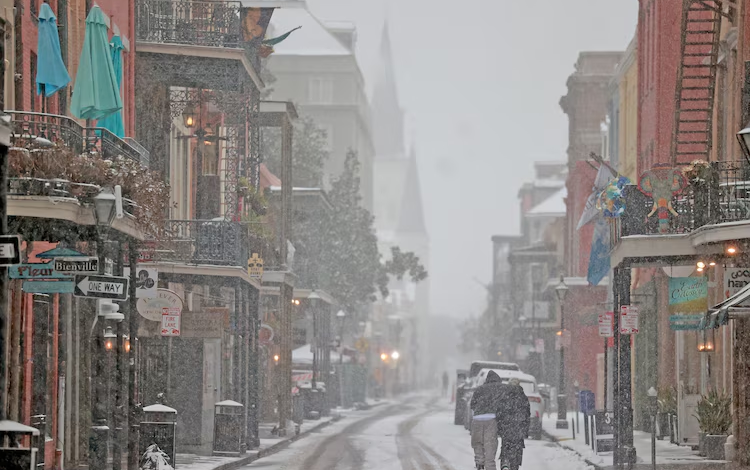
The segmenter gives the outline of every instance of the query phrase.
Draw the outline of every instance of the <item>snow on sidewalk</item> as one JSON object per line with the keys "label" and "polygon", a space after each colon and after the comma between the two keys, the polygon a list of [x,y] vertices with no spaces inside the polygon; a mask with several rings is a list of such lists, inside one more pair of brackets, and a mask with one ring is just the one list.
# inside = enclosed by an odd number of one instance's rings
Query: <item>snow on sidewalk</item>
{"label": "snow on sidewalk", "polygon": [[[599,467],[608,467],[613,465],[613,457],[612,452],[595,453],[590,445],[585,444],[585,434],[576,430],[576,437],[573,441],[571,422],[575,417],[575,412],[567,414],[570,429],[556,429],[556,415],[553,413],[545,417],[542,425],[545,432],[557,440],[559,444],[576,452],[589,462]],[[694,451],[689,447],[672,444],[667,440],[656,440],[656,465],[687,465],[699,463],[725,463],[721,461],[711,461],[699,456],[697,451]],[[640,431],[634,431],[634,441],[638,464],[651,464],[651,434]],[[584,428],[584,415],[580,412],[579,420],[582,432]]]}

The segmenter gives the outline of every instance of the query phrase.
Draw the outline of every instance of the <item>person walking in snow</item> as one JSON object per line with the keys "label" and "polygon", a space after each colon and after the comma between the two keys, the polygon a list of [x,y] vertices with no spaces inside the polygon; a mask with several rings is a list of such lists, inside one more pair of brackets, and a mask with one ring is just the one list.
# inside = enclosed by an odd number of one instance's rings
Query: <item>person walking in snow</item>
{"label": "person walking in snow", "polygon": [[496,470],[495,456],[498,448],[498,423],[496,419],[498,411],[501,409],[502,381],[497,373],[490,371],[487,375],[485,383],[475,390],[470,401],[470,405],[473,415],[471,423],[471,444],[474,451],[476,468],[480,470]]}
{"label": "person walking in snow", "polygon": [[500,405],[497,411],[497,429],[498,435],[502,440],[501,459],[501,470],[518,470],[522,463],[523,451],[525,447],[524,440],[528,436],[530,423],[530,404],[518,379],[512,378],[508,383],[501,386],[499,392],[499,399]]}
{"label": "person walking in snow", "polygon": [[442,377],[442,393],[444,397],[447,395],[449,384],[449,376],[447,372],[448,371],[445,371]]}

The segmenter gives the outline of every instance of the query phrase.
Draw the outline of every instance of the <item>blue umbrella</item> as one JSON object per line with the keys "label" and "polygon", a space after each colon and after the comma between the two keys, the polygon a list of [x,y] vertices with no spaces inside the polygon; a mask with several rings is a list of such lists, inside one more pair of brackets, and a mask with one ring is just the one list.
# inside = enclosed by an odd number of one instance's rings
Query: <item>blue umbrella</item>
{"label": "blue umbrella", "polygon": [[41,7],[39,15],[37,55],[37,74],[36,79],[37,93],[49,97],[68,84],[71,80],[62,58],[56,18],[50,6],[45,2]]}
{"label": "blue umbrella", "polygon": [[84,43],[77,72],[71,103],[71,113],[81,119],[93,119],[97,120],[122,109],[122,102],[112,60],[107,31],[106,17],[99,7],[95,5],[87,16]]}
{"label": "blue umbrella", "polygon": [[[122,50],[124,50],[124,46],[119,35],[114,35],[110,43],[113,66],[119,90],[122,84],[123,69],[122,58]],[[122,111],[117,111],[97,121],[99,127],[105,128],[119,137],[125,136]]]}

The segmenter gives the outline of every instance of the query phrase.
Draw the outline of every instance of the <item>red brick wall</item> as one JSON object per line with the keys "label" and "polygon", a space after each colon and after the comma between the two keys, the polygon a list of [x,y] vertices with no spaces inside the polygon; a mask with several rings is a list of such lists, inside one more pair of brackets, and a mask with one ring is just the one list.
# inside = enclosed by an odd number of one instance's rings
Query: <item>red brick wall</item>
{"label": "red brick wall", "polygon": [[683,0],[639,0],[638,45],[638,75],[639,99],[638,122],[639,129],[638,144],[638,175],[649,169],[654,163],[669,162],[671,158],[671,142],[673,133],[675,104],[675,91],[680,52],[680,36]]}
{"label": "red brick wall", "polygon": [[[131,51],[123,53],[123,85],[122,94],[126,135],[133,135],[135,108],[134,79],[134,59],[135,52],[134,0],[98,0],[97,3],[111,20],[110,37],[112,33],[112,27],[117,24],[123,37],[127,37],[130,41]],[[16,40],[21,42],[22,60],[22,69],[17,72],[21,74],[21,96],[16,96],[16,109],[41,111],[41,97],[37,96],[34,83],[36,78],[32,72],[32,54],[36,54],[38,22],[32,13],[31,3],[23,2],[21,33]],[[85,35],[86,0],[69,0],[68,7],[68,49],[68,71],[74,80]],[[69,109],[60,109],[57,95],[48,102],[47,113],[70,115]],[[58,0],[49,0],[49,4],[59,18]],[[70,96],[74,81],[62,92]],[[37,6],[41,5],[42,0],[28,0]]]}
{"label": "red brick wall", "polygon": [[584,161],[577,161],[572,166],[566,182],[568,193],[566,202],[567,206],[566,217],[567,232],[566,243],[566,257],[567,271],[570,276],[586,277],[587,273],[593,230],[593,224],[589,224],[577,230],[578,223],[585,207],[586,201],[592,190],[597,171]]}
{"label": "red brick wall", "polygon": [[598,327],[598,312],[604,313],[606,309],[603,304],[606,300],[606,289],[602,287],[573,287],[565,302],[565,326],[571,335],[571,345],[565,352],[565,362],[567,382],[571,398],[571,403],[575,403],[572,398],[573,384],[577,379],[581,390],[589,390],[596,391],[597,379],[597,354],[603,353],[604,338],[599,336]]}

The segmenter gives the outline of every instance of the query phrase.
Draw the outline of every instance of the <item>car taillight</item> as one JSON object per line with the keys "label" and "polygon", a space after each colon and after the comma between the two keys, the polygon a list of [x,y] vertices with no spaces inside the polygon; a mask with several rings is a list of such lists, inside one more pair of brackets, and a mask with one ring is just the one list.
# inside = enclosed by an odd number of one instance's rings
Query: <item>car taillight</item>
{"label": "car taillight", "polygon": [[541,403],[541,398],[537,397],[530,397],[528,398],[530,402]]}

